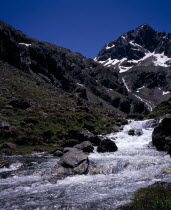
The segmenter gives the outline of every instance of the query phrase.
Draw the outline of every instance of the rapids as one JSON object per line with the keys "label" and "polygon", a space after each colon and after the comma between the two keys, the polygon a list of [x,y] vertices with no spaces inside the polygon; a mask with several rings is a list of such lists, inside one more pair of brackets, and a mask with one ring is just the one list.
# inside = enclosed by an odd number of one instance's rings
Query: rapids
{"label": "rapids", "polygon": [[[130,201],[133,192],[142,187],[145,187],[152,184],[157,181],[169,181],[171,178],[171,174],[167,173],[171,168],[170,164],[171,160],[169,155],[164,152],[159,152],[154,148],[150,146],[153,128],[152,129],[153,120],[147,120],[143,121],[130,121],[128,125],[124,126],[123,130],[120,132],[107,135],[107,137],[114,141],[118,147],[118,151],[114,153],[99,153],[95,152],[89,155],[90,163],[90,170],[88,175],[79,175],[68,177],[62,180],[56,180],[52,173],[51,175],[51,170],[59,159],[53,157],[49,155],[41,154],[36,154],[24,156],[5,157],[6,160],[12,160],[14,163],[8,168],[4,168],[0,169],[0,210],[11,210],[29,210],[33,209],[42,210],[52,210],[56,209],[63,210],[106,210],[119,209],[119,207]],[[141,136],[131,136],[127,134],[130,129],[142,129],[143,133]]]}

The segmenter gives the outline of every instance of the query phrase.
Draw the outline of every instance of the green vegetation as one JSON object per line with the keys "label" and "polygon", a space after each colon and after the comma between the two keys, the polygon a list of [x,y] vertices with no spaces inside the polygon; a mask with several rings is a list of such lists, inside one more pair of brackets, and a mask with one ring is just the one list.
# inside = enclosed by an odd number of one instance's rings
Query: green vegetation
{"label": "green vegetation", "polygon": [[129,204],[123,207],[122,210],[167,210],[171,209],[171,191],[170,189],[160,188],[161,187],[156,188],[152,188],[148,187],[150,188],[143,188],[137,191],[134,196],[133,201]]}
{"label": "green vegetation", "polygon": [[171,105],[170,101],[171,103],[170,99],[169,101],[165,101],[163,102],[154,109],[153,112],[152,112],[147,116],[150,118],[159,118],[164,116],[168,114],[171,114]]}
{"label": "green vegetation", "polygon": [[[77,98],[71,94],[66,93],[50,84],[46,83],[45,81],[19,71],[16,69],[6,64],[1,64],[0,75],[1,79],[0,84],[1,88],[0,93],[0,124],[3,122],[7,123],[11,126],[8,128],[0,128],[0,149],[3,144],[8,142],[15,143],[18,147],[14,149],[7,148],[14,154],[21,154],[30,153],[34,151],[47,151],[51,152],[56,149],[63,146],[67,142],[71,147],[77,143],[77,139],[66,139],[65,135],[68,131],[73,129],[84,130],[88,130],[96,134],[106,134],[113,131],[113,125],[121,125],[127,122],[125,119],[119,119],[115,113],[108,110],[99,105],[93,105],[89,104],[87,107],[87,102],[82,101],[82,105],[77,106]],[[18,98],[25,100],[30,104],[30,108],[26,109],[17,108],[9,105],[8,101]],[[5,149],[1,149],[2,152]]]}

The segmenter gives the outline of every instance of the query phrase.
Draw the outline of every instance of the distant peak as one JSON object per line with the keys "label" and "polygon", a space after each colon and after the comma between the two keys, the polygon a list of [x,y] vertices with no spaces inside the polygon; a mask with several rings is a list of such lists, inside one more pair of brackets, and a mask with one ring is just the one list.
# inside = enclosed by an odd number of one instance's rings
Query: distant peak
{"label": "distant peak", "polygon": [[135,30],[139,29],[137,30],[141,30],[152,29],[153,30],[151,26],[147,24],[143,24],[141,25],[135,29]]}

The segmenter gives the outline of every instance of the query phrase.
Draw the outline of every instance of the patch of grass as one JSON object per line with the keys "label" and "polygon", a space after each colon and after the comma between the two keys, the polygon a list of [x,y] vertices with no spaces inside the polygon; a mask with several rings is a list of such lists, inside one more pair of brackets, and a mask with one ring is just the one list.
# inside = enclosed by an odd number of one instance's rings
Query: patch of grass
{"label": "patch of grass", "polygon": [[1,97],[0,95],[0,107],[1,109],[4,105],[6,101],[6,98],[5,97]]}
{"label": "patch of grass", "polygon": [[133,201],[129,204],[123,207],[122,210],[167,210],[171,209],[171,190],[163,188],[152,188],[148,187],[150,188],[143,188],[137,191],[134,196]]}
{"label": "patch of grass", "polygon": [[171,101],[170,100],[168,101],[163,102],[154,109],[148,116],[148,118],[159,118],[165,116],[167,114],[171,114],[171,103],[170,103]]}

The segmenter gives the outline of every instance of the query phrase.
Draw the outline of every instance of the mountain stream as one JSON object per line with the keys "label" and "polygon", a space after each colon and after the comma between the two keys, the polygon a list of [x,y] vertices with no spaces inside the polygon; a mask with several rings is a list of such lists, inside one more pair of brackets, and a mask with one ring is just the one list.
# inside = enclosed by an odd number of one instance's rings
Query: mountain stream
{"label": "mountain stream", "polygon": [[[134,192],[138,189],[152,184],[157,181],[169,181],[171,178],[171,168],[170,164],[171,160],[170,156],[163,152],[159,152],[154,148],[150,146],[153,128],[152,129],[153,120],[146,120],[144,121],[130,121],[128,125],[125,125],[122,131],[117,133],[113,133],[106,136],[114,141],[118,147],[118,151],[113,153],[99,153],[95,152],[89,155],[90,165],[90,172],[86,175],[77,175],[68,177],[61,180],[56,180],[51,171],[53,167],[59,159],[46,154],[37,154],[22,156],[6,157],[3,159],[13,161],[13,164],[8,168],[0,168],[0,209],[14,210],[30,210],[34,209],[41,210],[108,210],[119,209],[119,207],[130,201]],[[142,129],[143,133],[141,136],[131,136],[127,134],[130,129]],[[166,173],[170,170],[170,174]]]}

